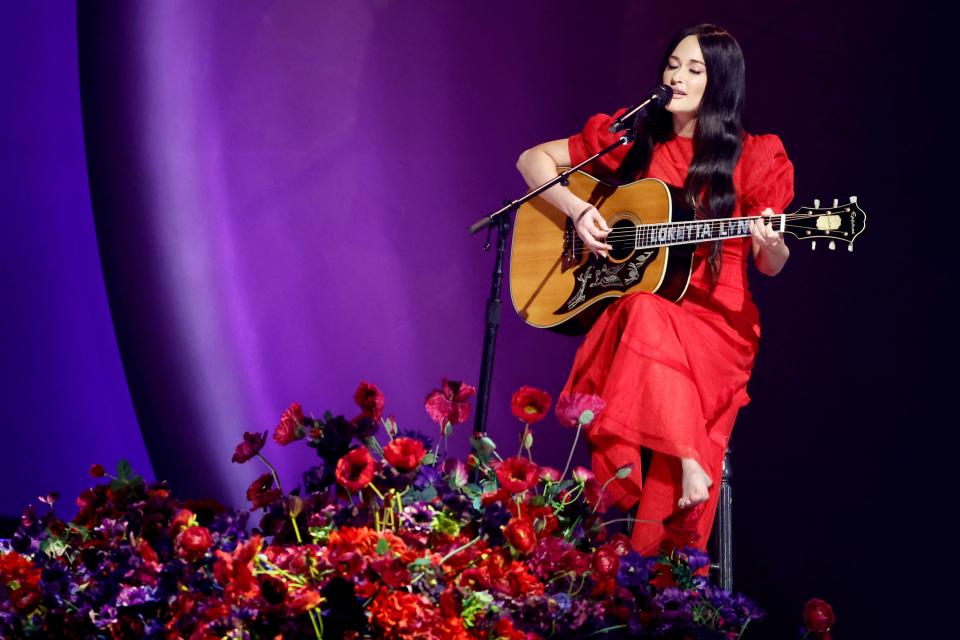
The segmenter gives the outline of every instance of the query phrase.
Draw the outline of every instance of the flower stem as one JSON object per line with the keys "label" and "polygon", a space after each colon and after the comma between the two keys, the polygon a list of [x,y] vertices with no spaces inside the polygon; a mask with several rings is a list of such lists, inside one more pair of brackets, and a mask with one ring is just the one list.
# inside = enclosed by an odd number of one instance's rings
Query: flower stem
{"label": "flower stem", "polygon": [[259,451],[256,455],[267,466],[270,471],[279,491],[280,491],[282,497],[284,496],[284,492],[281,485],[279,477],[274,467],[269,462]]}
{"label": "flower stem", "polygon": [[582,427],[582,426],[578,421],[577,429],[575,433],[575,436],[566,464],[558,482],[559,483],[563,481],[570,467]]}
{"label": "flower stem", "polygon": [[[322,616],[320,612],[312,609],[308,612],[310,617],[311,622],[314,629],[317,640],[322,640],[323,636],[323,629]],[[318,619],[319,621],[319,627],[318,624]]]}

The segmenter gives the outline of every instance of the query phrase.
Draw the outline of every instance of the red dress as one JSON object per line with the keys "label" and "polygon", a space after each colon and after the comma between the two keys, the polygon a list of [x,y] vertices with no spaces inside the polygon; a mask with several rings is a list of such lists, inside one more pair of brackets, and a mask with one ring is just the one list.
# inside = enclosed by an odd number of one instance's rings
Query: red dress
{"label": "red dress", "polygon": [[[623,464],[634,464],[634,472],[625,480],[613,480],[607,490],[618,506],[625,511],[637,505],[637,519],[654,523],[636,522],[633,533],[634,548],[643,553],[655,553],[664,539],[663,519],[675,512],[682,493],[680,457],[695,458],[714,483],[698,526],[698,547],[706,546],[716,510],[722,460],[738,409],[750,401],[746,390],[760,338],[759,316],[748,289],[747,264],[751,238],[723,242],[721,272],[711,293],[707,257],[711,243],[701,244],[695,253],[693,275],[685,296],[677,304],[650,293],[627,294],[606,309],[591,329],[577,352],[564,392],[598,393],[608,406],[588,432],[593,470],[601,482],[606,482]],[[755,215],[768,207],[782,213],[793,197],[793,167],[776,135],[747,135],[732,179],[738,196],[733,216]],[[677,137],[655,146],[646,176],[682,187],[693,156],[693,139]],[[616,140],[607,130],[613,118],[600,113],[589,120],[582,132],[569,138],[570,161],[575,165]],[[623,160],[629,147],[622,147],[586,169],[598,178],[613,173]],[[645,482],[641,481],[640,446],[653,451]]]}

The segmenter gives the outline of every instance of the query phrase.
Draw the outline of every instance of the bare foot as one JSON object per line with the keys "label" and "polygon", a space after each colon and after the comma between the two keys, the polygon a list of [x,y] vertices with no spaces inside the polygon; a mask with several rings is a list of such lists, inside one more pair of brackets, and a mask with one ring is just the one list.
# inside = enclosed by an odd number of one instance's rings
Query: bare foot
{"label": "bare foot", "polygon": [[698,463],[693,458],[681,458],[682,474],[682,496],[677,503],[679,508],[688,508],[706,501],[709,496],[709,488],[714,484]]}

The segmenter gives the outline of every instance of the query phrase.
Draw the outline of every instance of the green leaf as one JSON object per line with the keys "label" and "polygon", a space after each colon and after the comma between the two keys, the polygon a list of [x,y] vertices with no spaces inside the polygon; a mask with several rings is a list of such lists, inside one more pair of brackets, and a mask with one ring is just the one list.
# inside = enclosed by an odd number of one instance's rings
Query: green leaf
{"label": "green leaf", "polygon": [[127,481],[133,473],[132,468],[127,460],[121,458],[117,464],[116,471],[117,479],[121,481]]}
{"label": "green leaf", "polygon": [[478,454],[483,457],[489,457],[496,449],[496,445],[492,439],[487,436],[484,436],[480,438],[471,438],[471,445]]}
{"label": "green leaf", "polygon": [[426,465],[432,465],[436,461],[436,457],[434,453],[428,452],[423,456],[422,463]]}
{"label": "green leaf", "polygon": [[43,540],[40,545],[40,550],[49,557],[53,558],[63,555],[67,550],[68,546],[61,538],[55,537],[50,537]]}
{"label": "green leaf", "polygon": [[379,555],[384,555],[389,549],[389,541],[385,538],[381,538],[378,542],[376,546],[376,553]]}

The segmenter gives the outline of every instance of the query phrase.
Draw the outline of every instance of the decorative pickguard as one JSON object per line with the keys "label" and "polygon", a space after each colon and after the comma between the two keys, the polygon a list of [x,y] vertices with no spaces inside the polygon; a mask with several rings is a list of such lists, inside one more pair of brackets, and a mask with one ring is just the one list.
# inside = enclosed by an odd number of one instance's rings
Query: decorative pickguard
{"label": "decorative pickguard", "polygon": [[554,313],[565,314],[586,302],[610,290],[624,291],[642,279],[644,272],[659,252],[659,248],[651,248],[636,251],[632,257],[626,261],[618,263],[612,263],[605,259],[592,256],[573,272],[577,285],[569,297]]}

